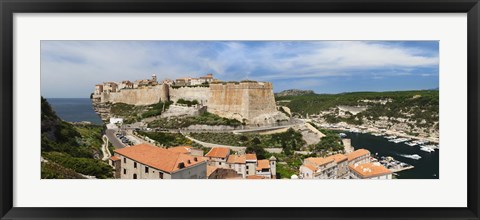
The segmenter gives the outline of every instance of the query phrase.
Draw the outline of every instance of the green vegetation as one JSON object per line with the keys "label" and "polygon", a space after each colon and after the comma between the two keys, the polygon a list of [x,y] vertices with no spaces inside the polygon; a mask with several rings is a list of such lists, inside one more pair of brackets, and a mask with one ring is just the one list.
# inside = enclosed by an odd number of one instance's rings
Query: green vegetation
{"label": "green vegetation", "polygon": [[169,109],[167,108],[174,102],[169,101],[165,102],[159,102],[155,104],[144,106],[139,106],[131,105],[123,103],[115,103],[111,105],[110,113],[115,116],[124,118],[124,123],[128,124],[136,122],[142,120],[140,119],[161,115],[162,111]]}
{"label": "green vegetation", "polygon": [[92,176],[103,179],[112,177],[112,168],[107,164],[103,161],[89,158],[83,158],[73,157],[67,154],[58,152],[47,152],[42,155],[48,160],[54,161],[56,163],[68,169],[74,170],[76,172]]}
{"label": "green vegetation", "polygon": [[[94,158],[99,158],[101,154],[101,143],[102,145],[101,135],[104,127],[93,125],[73,125],[60,119],[55,113],[45,98],[41,97],[41,144],[42,156],[50,162],[47,163],[55,163],[59,166],[66,168],[85,175],[94,176],[98,178],[107,178],[112,176],[111,167],[106,163]],[[64,176],[68,171],[60,168],[56,174],[54,169],[50,169],[56,166],[48,164],[42,171],[42,178],[52,178],[56,176]]]}
{"label": "green vegetation", "polygon": [[86,178],[82,176],[76,172],[74,170],[63,167],[55,163],[51,162],[42,162],[41,165],[41,177],[44,179],[84,179]]}
{"label": "green vegetation", "polygon": [[301,133],[297,132],[290,128],[285,132],[273,134],[264,135],[256,134],[244,134],[222,133],[190,133],[191,137],[204,142],[220,144],[224,145],[237,146],[247,146],[247,152],[252,152],[256,153],[258,158],[265,157],[265,153],[264,148],[282,148],[285,155],[292,155],[294,150],[299,150],[306,144],[302,137]]}
{"label": "green vegetation", "polygon": [[191,101],[189,100],[179,99],[178,101],[177,99],[177,104],[181,104],[189,106],[189,107],[193,105],[197,105],[200,103],[196,100]]}
{"label": "green vegetation", "polygon": [[190,146],[192,145],[192,141],[186,138],[181,134],[177,133],[154,132],[152,132],[138,131],[137,134],[143,136],[149,137],[151,139],[156,141],[160,144],[167,147],[179,146],[186,145]]}
{"label": "green vegetation", "polygon": [[277,158],[277,162],[276,173],[278,179],[286,178],[290,179],[291,176],[295,174],[298,175],[299,171],[299,167],[302,165],[303,159],[312,156],[316,156],[314,155],[292,155],[288,156],[282,153],[283,154],[270,154],[266,155],[267,157],[274,156]]}
{"label": "green vegetation", "polygon": [[[438,122],[439,112],[439,90],[420,90],[418,91],[373,92],[360,92],[336,94],[309,94],[297,96],[290,96],[276,97],[277,101],[283,101],[288,100],[291,102],[285,102],[286,106],[290,108],[292,112],[305,116],[307,114],[315,114],[335,108],[340,105],[353,106],[368,106],[367,110],[355,115],[350,114],[345,117],[338,117],[334,114],[328,114],[324,116],[325,120],[330,123],[335,123],[343,121],[352,124],[360,125],[364,123],[362,119],[376,120],[380,117],[385,116],[392,120],[395,118],[407,118],[415,122],[416,125],[424,128],[433,126]],[[363,100],[378,101],[380,100],[389,101],[383,104],[378,102],[363,102]]]}
{"label": "green vegetation", "polygon": [[184,117],[172,118],[168,119],[164,118],[158,119],[148,124],[148,127],[153,128],[157,128],[157,127],[169,129],[175,129],[187,127],[191,125],[213,125],[211,126],[219,125],[223,125],[236,127],[242,125],[238,120],[225,118],[219,116],[208,112],[204,112],[204,113],[198,116]]}

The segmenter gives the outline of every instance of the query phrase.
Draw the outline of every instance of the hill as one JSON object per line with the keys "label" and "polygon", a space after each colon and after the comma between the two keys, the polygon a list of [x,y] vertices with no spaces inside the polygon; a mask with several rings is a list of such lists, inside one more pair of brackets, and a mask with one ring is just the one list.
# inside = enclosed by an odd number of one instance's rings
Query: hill
{"label": "hill", "polygon": [[359,92],[335,94],[320,94],[277,97],[277,102],[290,108],[293,114],[301,117],[312,116],[316,116],[320,122],[333,123],[344,122],[348,124],[369,126],[373,124],[377,127],[382,127],[387,129],[391,127],[395,127],[408,133],[424,133],[438,132],[439,112],[439,90],[416,90],[414,91],[367,92]]}
{"label": "hill", "polygon": [[112,177],[112,168],[105,162],[99,160],[100,150],[102,142],[101,138],[103,127],[94,125],[73,125],[60,119],[53,110],[47,100],[42,97],[41,100],[41,154],[44,159],[42,162],[42,178],[83,178],[81,174],[98,178],[108,178]]}
{"label": "hill", "polygon": [[289,90],[285,90],[281,92],[277,93],[275,93],[275,96],[278,97],[293,96],[310,95],[315,94],[314,91],[310,90],[303,90],[295,89],[291,89]]}

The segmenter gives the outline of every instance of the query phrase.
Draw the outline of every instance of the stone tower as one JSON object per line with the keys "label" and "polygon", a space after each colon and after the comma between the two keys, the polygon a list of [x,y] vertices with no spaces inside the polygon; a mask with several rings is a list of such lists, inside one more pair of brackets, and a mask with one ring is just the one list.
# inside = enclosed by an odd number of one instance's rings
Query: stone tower
{"label": "stone tower", "polygon": [[273,156],[272,155],[269,159],[270,164],[270,168],[272,176],[272,178],[276,178],[276,158]]}

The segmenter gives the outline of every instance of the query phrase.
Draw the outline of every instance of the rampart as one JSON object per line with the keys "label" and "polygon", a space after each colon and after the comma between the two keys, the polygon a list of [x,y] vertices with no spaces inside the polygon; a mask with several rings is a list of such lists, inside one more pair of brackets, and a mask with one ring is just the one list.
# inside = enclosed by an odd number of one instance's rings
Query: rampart
{"label": "rampart", "polygon": [[134,105],[149,105],[157,103],[160,101],[164,101],[168,100],[168,86],[164,84],[149,87],[134,89],[123,89],[117,92],[103,93],[96,97],[100,96],[100,102],[123,103]]}
{"label": "rampart", "polygon": [[272,84],[267,82],[241,82],[237,83],[218,83],[210,85],[210,97],[207,103],[207,111],[228,118],[234,118],[240,121],[244,121],[248,124],[263,124],[272,122],[272,116],[278,114],[275,103]]}

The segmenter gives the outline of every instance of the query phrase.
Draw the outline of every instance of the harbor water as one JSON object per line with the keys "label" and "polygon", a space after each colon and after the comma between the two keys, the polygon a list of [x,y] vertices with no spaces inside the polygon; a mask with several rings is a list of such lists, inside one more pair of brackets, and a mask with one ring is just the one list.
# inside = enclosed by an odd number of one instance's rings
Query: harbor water
{"label": "harbor water", "polygon": [[[352,146],[356,149],[364,148],[370,151],[372,156],[379,158],[383,156],[390,156],[397,160],[414,166],[415,168],[398,172],[396,178],[401,179],[439,179],[439,151],[438,149],[433,152],[427,152],[420,150],[420,146],[410,146],[405,144],[405,142],[397,143],[390,142],[385,138],[381,136],[374,136],[370,134],[344,132],[351,141]],[[419,159],[414,159],[412,155],[416,154],[422,157]]]}

